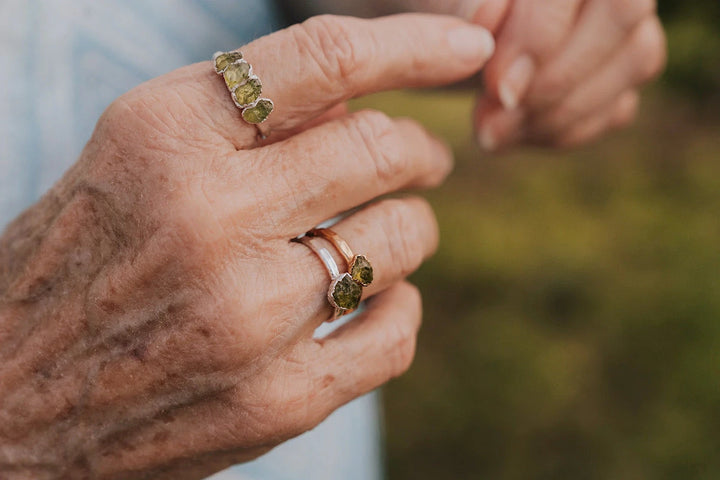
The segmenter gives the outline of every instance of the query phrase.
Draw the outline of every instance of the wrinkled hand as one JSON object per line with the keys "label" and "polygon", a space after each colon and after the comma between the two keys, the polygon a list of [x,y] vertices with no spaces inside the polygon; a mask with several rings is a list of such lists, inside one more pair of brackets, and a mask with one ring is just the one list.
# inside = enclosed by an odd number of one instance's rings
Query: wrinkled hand
{"label": "wrinkled hand", "polygon": [[451,169],[449,149],[410,119],[393,120],[374,110],[347,114],[342,101],[374,91],[407,86],[430,86],[457,81],[478,71],[489,55],[488,33],[454,18],[410,14],[370,21],[324,16],[255,41],[242,50],[277,106],[264,127],[274,133],[260,145],[253,127],[244,123],[210,62],[191,65],[141,85],[115,101],[102,116],[79,161],[42,200],[11,224],[0,241],[0,478],[196,478],[257,456],[283,441],[313,427],[336,408],[406,370],[412,358],[421,309],[418,292],[402,280],[436,249],[438,227],[426,202],[413,197],[377,202],[339,222],[335,230],[374,262],[376,276],[364,295],[372,297],[361,315],[322,341],[311,338],[315,328],[332,314],[325,295],[330,281],[321,262],[307,247],[288,241],[323,221],[394,190],[437,185]]}
{"label": "wrinkled hand", "polygon": [[[556,146],[572,146],[586,142],[611,129],[627,125],[635,116],[639,100],[638,87],[656,76],[664,66],[666,51],[664,33],[656,12],[655,0],[485,0],[474,15],[475,21],[492,29],[498,28],[496,52],[484,71],[487,92],[479,101],[475,116],[479,142],[489,151],[513,143],[524,142]],[[478,0],[466,0],[472,5]]]}

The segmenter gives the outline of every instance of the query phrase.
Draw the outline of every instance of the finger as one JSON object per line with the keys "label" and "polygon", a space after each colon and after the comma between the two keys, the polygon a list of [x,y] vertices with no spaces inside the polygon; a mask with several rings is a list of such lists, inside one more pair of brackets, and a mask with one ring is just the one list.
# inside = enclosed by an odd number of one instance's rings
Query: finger
{"label": "finger", "polygon": [[[342,101],[371,92],[402,87],[434,86],[454,82],[471,75],[482,67],[494,48],[493,38],[487,30],[452,17],[422,14],[404,14],[369,20],[348,17],[320,16],[257,40],[242,48],[243,54],[263,83],[263,96],[274,100],[275,110],[262,127],[267,131],[284,131],[296,128]],[[225,86],[206,62],[191,66],[194,79],[191,89],[210,93],[205,101],[211,106],[216,127],[237,146],[255,145],[256,130],[238,119],[239,112],[229,98]]]}
{"label": "finger", "polygon": [[561,50],[537,73],[528,92],[525,102],[531,109],[538,109],[556,103],[565,95],[604,63],[641,21],[651,16],[655,10],[655,0],[636,0],[629,2],[622,2],[603,0],[590,0],[582,10],[572,33]]}
{"label": "finger", "polygon": [[522,139],[526,115],[524,109],[518,108],[511,110],[507,110],[494,98],[484,96],[479,98],[474,114],[474,121],[478,145],[487,152],[493,152],[501,149]]}
{"label": "finger", "polygon": [[492,32],[497,32],[505,19],[510,9],[510,0],[480,0],[478,5],[472,5],[476,8],[471,16],[473,23],[483,26]]}
{"label": "finger", "polygon": [[532,118],[532,130],[550,135],[568,129],[570,125],[603,110],[625,91],[645,82],[654,77],[661,71],[665,62],[665,44],[664,33],[658,19],[653,16],[639,24],[629,38],[626,45],[601,68],[598,72],[568,95],[560,104]]}
{"label": "finger", "polygon": [[293,129],[281,132],[277,132],[271,136],[261,140],[258,144],[258,146],[264,146],[274,144],[301,133],[312,128],[340,118],[348,115],[349,109],[346,102],[342,102],[329,109],[317,117],[310,120],[304,124],[300,125]]}
{"label": "finger", "polygon": [[324,339],[318,340],[308,340],[298,345],[298,357],[312,359],[309,366],[300,374],[311,377],[306,379],[310,388],[307,396],[310,400],[307,410],[311,415],[295,419],[299,422],[300,432],[312,428],[338,407],[380,386],[403,373],[409,368],[415,353],[416,341],[422,318],[422,300],[417,288],[402,281],[367,302],[367,308],[359,316]]}
{"label": "finger", "polygon": [[634,120],[639,106],[639,94],[633,90],[624,93],[609,107],[603,111],[574,125],[567,130],[553,138],[536,139],[536,143],[564,148],[576,147],[591,142],[610,130],[626,126]]}
{"label": "finger", "polygon": [[[373,266],[374,276],[372,283],[363,290],[363,298],[369,298],[406,277],[420,266],[424,260],[435,252],[439,238],[437,222],[428,202],[420,198],[412,197],[400,199],[386,199],[353,214],[331,228],[350,245],[355,254],[365,255]],[[284,292],[285,300],[293,298],[296,320],[311,330],[331,316],[331,309],[327,300],[327,291],[331,281],[323,264],[311,250],[303,245],[292,243],[284,258],[293,260],[284,262],[284,275],[288,277],[289,292]],[[330,244],[321,239],[313,239],[328,248],[332,252],[341,271],[348,271],[345,262]]]}
{"label": "finger", "polygon": [[548,0],[540,2],[532,0],[516,0],[511,9],[507,20],[497,40],[496,53],[488,64],[484,73],[488,93],[495,96],[509,110],[516,108],[529,86],[536,71],[543,62],[552,55],[570,32],[582,0]]}
{"label": "finger", "polygon": [[477,71],[492,53],[494,42],[488,31],[453,18],[418,14],[406,14],[370,20],[342,17],[323,16],[313,18],[301,24],[252,43],[244,49],[248,57],[266,72],[267,92],[278,101],[276,114],[269,122],[271,128],[282,130],[296,126],[339,102],[352,97],[380,90],[412,86],[429,86],[451,82],[465,77]]}
{"label": "finger", "polygon": [[[254,173],[248,175],[247,162],[231,161],[241,172],[230,176],[246,182],[249,177],[259,184],[268,185],[267,191],[274,192],[267,208],[280,221],[287,237],[292,237],[338,214],[387,193],[406,188],[434,186],[441,182],[452,169],[452,152],[447,146],[415,121],[407,119],[392,119],[381,112],[366,110],[326,123],[285,141],[260,150],[254,150],[252,161]],[[292,158],[293,162],[275,162],[276,158]],[[281,190],[271,187],[279,184],[288,187]]]}

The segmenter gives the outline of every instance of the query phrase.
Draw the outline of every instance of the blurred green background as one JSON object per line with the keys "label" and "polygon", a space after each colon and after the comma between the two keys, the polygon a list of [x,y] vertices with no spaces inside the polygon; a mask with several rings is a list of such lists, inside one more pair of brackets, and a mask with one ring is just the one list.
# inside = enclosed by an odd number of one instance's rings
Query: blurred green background
{"label": "blurred green background", "polygon": [[663,79],[645,91],[641,116],[635,126],[587,147],[571,151],[524,149],[488,157],[473,145],[469,120],[473,99],[470,94],[407,92],[380,95],[361,102],[394,115],[411,115],[451,142],[457,155],[457,169],[446,185],[428,196],[438,212],[443,242],[437,255],[412,278],[424,292],[426,316],[413,369],[385,389],[388,479],[720,479],[720,2],[661,2],[659,7],[667,28],[670,52],[669,67]]}

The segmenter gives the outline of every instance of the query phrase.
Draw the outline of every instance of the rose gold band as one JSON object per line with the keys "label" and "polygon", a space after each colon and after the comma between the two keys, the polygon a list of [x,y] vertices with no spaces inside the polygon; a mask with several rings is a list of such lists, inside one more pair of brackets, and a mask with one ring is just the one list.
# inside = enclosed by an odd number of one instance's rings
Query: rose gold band
{"label": "rose gold band", "polygon": [[316,228],[307,232],[305,236],[312,237],[320,237],[331,243],[344,259],[348,267],[348,271],[355,282],[364,287],[369,286],[373,279],[373,269],[369,261],[366,256],[354,254],[348,243],[333,230],[326,228]]}
{"label": "rose gold band", "polygon": [[308,231],[306,235],[312,237],[320,237],[330,242],[338,251],[344,259],[349,269],[355,255],[347,242],[335,232],[333,230],[326,228],[315,228],[309,231]]}

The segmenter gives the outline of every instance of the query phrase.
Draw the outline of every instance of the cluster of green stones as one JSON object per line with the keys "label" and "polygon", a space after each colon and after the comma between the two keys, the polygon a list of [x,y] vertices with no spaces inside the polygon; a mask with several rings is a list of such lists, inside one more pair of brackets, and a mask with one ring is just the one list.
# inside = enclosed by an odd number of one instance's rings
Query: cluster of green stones
{"label": "cluster of green stones", "polygon": [[364,255],[358,255],[354,257],[349,269],[349,273],[345,273],[339,277],[331,284],[329,294],[333,304],[344,310],[354,310],[359,306],[362,295],[362,288],[367,286],[373,281],[373,270],[371,264]]}
{"label": "cluster of green stones", "polygon": [[262,84],[259,78],[253,73],[251,65],[243,59],[242,53],[238,51],[230,52],[217,52],[213,57],[216,72],[223,76],[232,98],[237,107],[242,109],[242,118],[250,124],[259,124],[266,120],[274,108],[273,102],[266,98],[261,98]]}
{"label": "cluster of green stones", "polygon": [[344,311],[351,311],[356,309],[360,303],[362,295],[362,286],[353,280],[349,273],[344,273],[335,279],[331,284],[328,294],[332,304]]}
{"label": "cluster of green stones", "polygon": [[349,272],[353,280],[362,286],[365,287],[371,284],[373,280],[373,270],[371,264],[365,256],[361,255],[356,255],[351,263]]}

